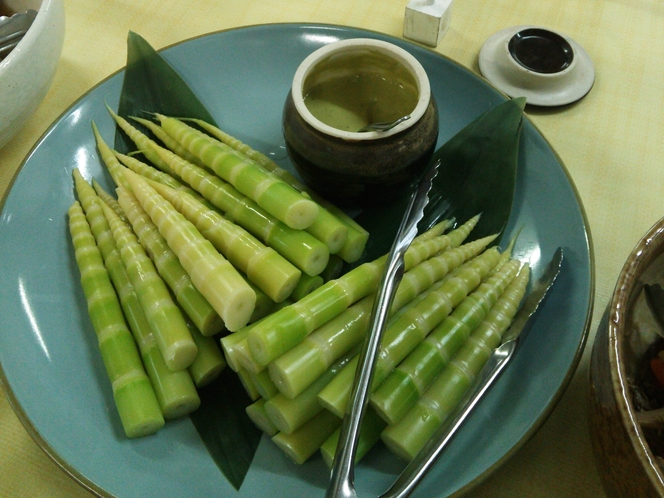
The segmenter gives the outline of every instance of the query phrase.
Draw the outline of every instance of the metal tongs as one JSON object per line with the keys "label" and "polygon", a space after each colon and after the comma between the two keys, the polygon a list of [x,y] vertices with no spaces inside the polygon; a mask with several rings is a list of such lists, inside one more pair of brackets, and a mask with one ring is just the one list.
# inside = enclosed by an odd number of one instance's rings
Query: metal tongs
{"label": "metal tongs", "polygon": [[361,351],[350,400],[351,406],[343,421],[333,466],[327,498],[358,498],[354,486],[354,464],[361,423],[369,398],[375,362],[388,315],[396,290],[404,272],[404,254],[417,234],[417,226],[423,215],[424,209],[429,200],[428,195],[434,178],[437,173],[440,160],[428,168],[410,199],[385,265],[385,269],[374,301],[369,330]]}
{"label": "metal tongs", "polygon": [[[363,346],[351,396],[351,406],[344,419],[335,456],[327,498],[358,498],[354,486],[354,464],[362,418],[368,402],[373,375],[373,370],[382,335],[394,294],[404,272],[403,255],[417,233],[417,225],[423,215],[424,208],[428,202],[428,193],[440,163],[436,163],[423,178],[417,190],[412,196],[386,263],[386,267],[373,307],[370,331]],[[501,344],[494,352],[481,372],[475,385],[459,408],[452,422],[441,427],[407,466],[394,483],[380,498],[404,498],[410,495],[449,444],[474,409],[507,366],[525,335],[523,331],[560,272],[563,257],[562,249],[558,248],[544,272],[535,284],[505,335]]]}
{"label": "metal tongs", "polygon": [[525,338],[527,331],[526,326],[559,274],[563,258],[562,249],[558,247],[541,277],[534,284],[531,291],[503,337],[502,343],[491,355],[465,399],[460,405],[450,425],[442,425],[407,466],[393,484],[380,498],[404,498],[410,495],[421,480],[431,468],[451,442],[458,431],[513,358],[518,346]]}

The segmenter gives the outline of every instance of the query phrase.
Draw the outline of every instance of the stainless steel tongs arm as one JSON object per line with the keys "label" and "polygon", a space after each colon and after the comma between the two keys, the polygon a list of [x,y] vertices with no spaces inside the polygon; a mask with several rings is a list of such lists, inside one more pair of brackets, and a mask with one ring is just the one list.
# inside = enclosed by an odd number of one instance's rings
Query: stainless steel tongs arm
{"label": "stainless steel tongs arm", "polygon": [[477,380],[465,401],[460,406],[451,424],[441,426],[438,431],[434,434],[391,486],[380,498],[404,498],[409,496],[435,463],[454,438],[458,431],[507,366],[512,358],[525,334],[524,330],[530,319],[537,309],[559,273],[563,257],[562,249],[558,248],[540,279],[536,282],[503,338],[503,342],[493,353],[480,373]]}
{"label": "stainless steel tongs arm", "polygon": [[439,165],[438,161],[426,172],[416,190],[411,197],[385,265],[385,269],[375,299],[367,336],[360,354],[353,387],[349,401],[350,406],[343,421],[333,466],[330,483],[326,496],[330,498],[357,498],[354,487],[354,463],[361,424],[368,401],[373,377],[373,373],[382,335],[396,289],[403,275],[404,267],[404,255],[410,244],[417,234],[417,225],[422,218],[424,208],[428,202],[428,194]]}

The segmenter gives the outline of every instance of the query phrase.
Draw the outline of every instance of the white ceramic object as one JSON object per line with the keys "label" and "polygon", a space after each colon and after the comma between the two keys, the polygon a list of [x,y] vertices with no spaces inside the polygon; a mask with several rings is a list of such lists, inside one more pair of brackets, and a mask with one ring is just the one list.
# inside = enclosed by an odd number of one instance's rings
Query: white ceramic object
{"label": "white ceramic object", "polygon": [[411,0],[408,4],[405,12],[403,34],[405,38],[434,47],[438,45],[440,41],[449,28],[451,16],[452,0]]}
{"label": "white ceramic object", "polygon": [[17,46],[0,63],[0,148],[4,146],[20,129],[34,112],[45,96],[53,80],[64,42],[65,25],[64,0],[9,0],[4,3],[12,10],[17,12],[33,9],[38,12],[32,25]]}
{"label": "white ceramic object", "polygon": [[[594,65],[588,54],[578,43],[566,36],[546,28],[535,26],[517,26],[502,30],[489,38],[482,47],[479,57],[479,68],[484,77],[510,97],[526,97],[527,103],[540,106],[558,106],[572,103],[584,97],[592,88],[595,77]],[[544,72],[530,69],[516,60],[510,50],[510,42],[516,34],[530,30],[552,34],[552,38],[559,37],[566,41],[573,55],[569,65],[558,71],[552,72]]]}

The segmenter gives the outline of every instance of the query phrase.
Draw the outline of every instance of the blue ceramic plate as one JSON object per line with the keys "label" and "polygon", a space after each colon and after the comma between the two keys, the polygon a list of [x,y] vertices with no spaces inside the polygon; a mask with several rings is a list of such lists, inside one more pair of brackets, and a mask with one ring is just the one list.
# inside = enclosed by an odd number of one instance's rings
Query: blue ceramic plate
{"label": "blue ceramic plate", "polygon": [[[298,468],[264,437],[240,492],[235,491],[213,463],[189,419],[172,422],[154,437],[130,441],[123,436],[86,310],[68,233],[66,211],[74,200],[71,171],[74,167],[111,189],[97,154],[90,125],[93,119],[108,142],[113,143],[114,128],[104,103],[117,107],[123,72],[111,76],[75,103],[45,134],[26,159],[4,204],[0,224],[0,376],[19,416],[35,439],[69,474],[97,493],[124,497],[241,496],[323,496],[328,474],[320,456]],[[564,247],[564,268],[518,356],[420,488],[417,496],[444,496],[467,488],[503,463],[543,422],[567,386],[578,362],[587,335],[594,287],[593,259],[587,223],[578,195],[556,153],[528,120],[524,127],[520,153],[517,192],[507,237],[522,227],[515,255],[531,262],[535,278],[558,246]],[[372,37],[391,41],[411,52],[426,68],[440,109],[440,145],[484,111],[506,99],[478,76],[440,55],[412,44],[372,32],[333,26],[281,24],[250,27],[211,34],[172,46],[162,52],[226,130],[256,148],[273,155],[283,165],[288,166],[280,126],[282,107],[296,68],[307,55],[324,44],[349,37]],[[363,461],[355,476],[361,496],[376,496],[387,488],[403,465],[382,446],[374,449]]]}

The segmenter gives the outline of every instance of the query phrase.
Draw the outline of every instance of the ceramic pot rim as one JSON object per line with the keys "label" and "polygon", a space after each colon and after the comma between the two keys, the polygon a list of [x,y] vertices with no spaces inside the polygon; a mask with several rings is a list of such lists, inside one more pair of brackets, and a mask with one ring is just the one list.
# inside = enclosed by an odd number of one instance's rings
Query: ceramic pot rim
{"label": "ceramic pot rim", "polygon": [[[401,132],[415,125],[424,114],[431,100],[431,92],[429,80],[425,70],[416,58],[405,50],[391,43],[379,40],[367,38],[354,38],[328,44],[318,49],[304,59],[296,71],[292,84],[291,93],[296,110],[307,123],[317,130],[327,135],[342,139],[356,141],[375,140],[391,136]],[[362,133],[340,130],[326,124],[315,118],[304,103],[303,86],[308,75],[317,64],[334,53],[349,51],[363,48],[368,48],[389,56],[402,64],[413,76],[418,86],[419,99],[410,119],[385,132],[366,132]]]}

